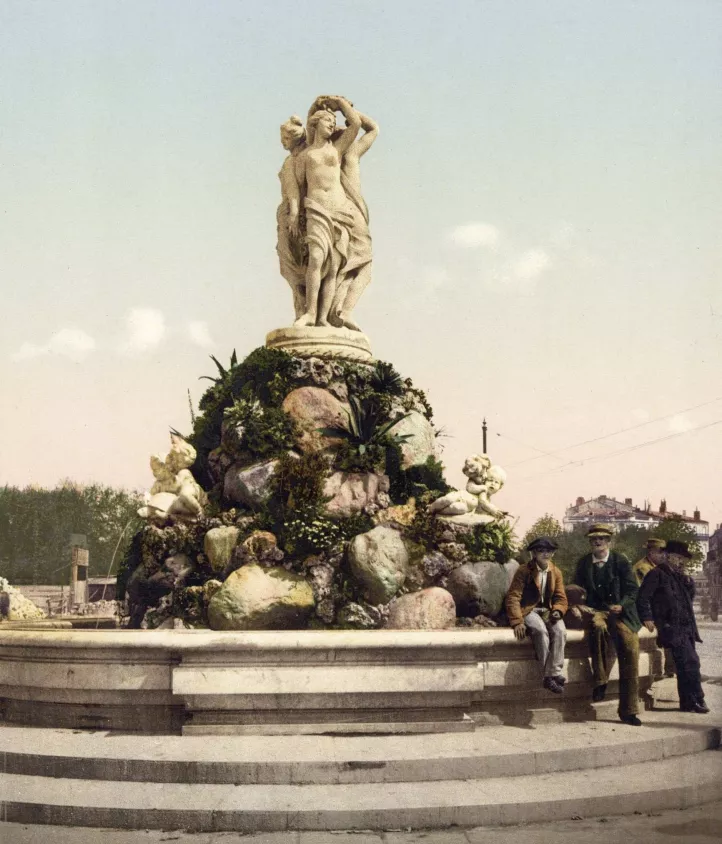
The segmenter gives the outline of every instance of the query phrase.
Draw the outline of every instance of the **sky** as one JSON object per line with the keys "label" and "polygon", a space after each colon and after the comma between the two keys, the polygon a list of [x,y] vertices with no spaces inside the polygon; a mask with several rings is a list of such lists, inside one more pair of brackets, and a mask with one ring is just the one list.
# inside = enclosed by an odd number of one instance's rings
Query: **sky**
{"label": "sky", "polygon": [[281,121],[306,111],[318,93],[341,93],[380,124],[380,137],[362,163],[363,191],[371,213],[375,276],[355,312],[377,358],[390,361],[429,395],[449,480],[461,485],[463,459],[481,448],[481,420],[488,419],[490,457],[509,471],[507,485],[495,500],[527,527],[544,512],[560,517],[577,496],[609,495],[690,513],[697,506],[713,528],[722,520],[722,143],[722,4],[701,0],[614,2],[507,0],[308,2],[0,0],[0,388],[0,484],[53,486],[64,478],[144,489],[152,484],[148,455],[167,450],[169,427],[190,431],[189,395],[196,406],[215,368],[208,355],[243,357],[292,319],[290,290],[279,274],[275,248]]}

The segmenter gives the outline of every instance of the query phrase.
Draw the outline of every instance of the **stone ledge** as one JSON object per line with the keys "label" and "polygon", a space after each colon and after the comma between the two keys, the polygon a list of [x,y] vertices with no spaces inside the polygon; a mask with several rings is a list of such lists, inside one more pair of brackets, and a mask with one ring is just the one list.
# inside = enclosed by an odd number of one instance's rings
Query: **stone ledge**
{"label": "stone ledge", "polygon": [[343,359],[357,362],[374,363],[368,336],[359,331],[354,331],[344,328],[310,326],[306,327],[291,327],[275,329],[267,334],[266,347],[274,349],[278,349],[299,357],[307,358],[312,357],[324,359]]}

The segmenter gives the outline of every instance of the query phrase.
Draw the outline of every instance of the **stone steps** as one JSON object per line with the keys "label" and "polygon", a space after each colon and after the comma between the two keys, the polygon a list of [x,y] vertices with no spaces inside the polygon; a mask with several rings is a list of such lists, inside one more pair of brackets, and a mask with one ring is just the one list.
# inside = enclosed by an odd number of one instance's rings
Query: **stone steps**
{"label": "stone steps", "polygon": [[140,829],[232,830],[238,832],[291,830],[429,828],[527,823],[580,816],[642,812],[694,805],[719,798],[722,775],[722,752],[715,750],[680,757],[587,770],[482,779],[307,785],[213,784],[160,783],[65,779],[14,774],[0,774],[1,817],[7,822]]}
{"label": "stone steps", "polygon": [[706,689],[712,712],[704,716],[667,710],[642,713],[644,726],[636,729],[612,719],[550,725],[535,729],[504,726],[480,728],[471,733],[346,736],[156,736],[5,726],[1,728],[0,819],[8,822],[115,828],[259,831],[431,828],[531,823],[580,815],[585,817],[680,808],[720,799],[722,775],[721,731],[722,689],[711,684]]}
{"label": "stone steps", "polygon": [[201,784],[328,784],[481,779],[608,767],[624,764],[647,762],[700,753],[720,746],[720,728],[708,717],[677,713],[677,724],[665,727],[662,713],[647,713],[643,730],[627,727],[616,721],[558,725],[551,729],[533,731],[511,727],[484,728],[470,734],[457,734],[344,737],[340,736],[259,736],[219,738],[163,736],[143,737],[105,733],[78,733],[74,731],[7,727],[0,728],[0,750],[5,774],[75,779]]}

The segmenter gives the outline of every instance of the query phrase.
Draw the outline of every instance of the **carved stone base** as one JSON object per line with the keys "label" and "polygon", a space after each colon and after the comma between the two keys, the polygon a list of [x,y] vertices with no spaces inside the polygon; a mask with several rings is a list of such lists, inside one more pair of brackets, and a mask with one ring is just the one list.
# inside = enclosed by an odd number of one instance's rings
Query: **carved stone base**
{"label": "carved stone base", "polygon": [[266,347],[279,349],[295,356],[306,358],[312,357],[326,359],[342,359],[361,362],[374,362],[368,337],[363,333],[344,328],[324,327],[287,327],[271,331],[266,338]]}

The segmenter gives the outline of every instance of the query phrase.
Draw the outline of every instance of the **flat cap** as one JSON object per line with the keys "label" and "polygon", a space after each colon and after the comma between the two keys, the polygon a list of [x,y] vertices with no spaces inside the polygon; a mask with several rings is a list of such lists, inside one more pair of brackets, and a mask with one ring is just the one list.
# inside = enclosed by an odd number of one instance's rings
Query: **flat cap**
{"label": "flat cap", "polygon": [[663,549],[666,545],[666,541],[663,539],[652,537],[645,542],[645,547],[649,549],[654,548],[658,548]]}
{"label": "flat cap", "polygon": [[586,534],[587,537],[599,537],[610,538],[614,535],[614,531],[612,527],[606,524],[598,523],[591,525]]}
{"label": "flat cap", "polygon": [[544,536],[540,536],[532,540],[528,545],[526,551],[532,551],[536,550],[541,551],[554,551],[558,548],[558,544],[548,537]]}

